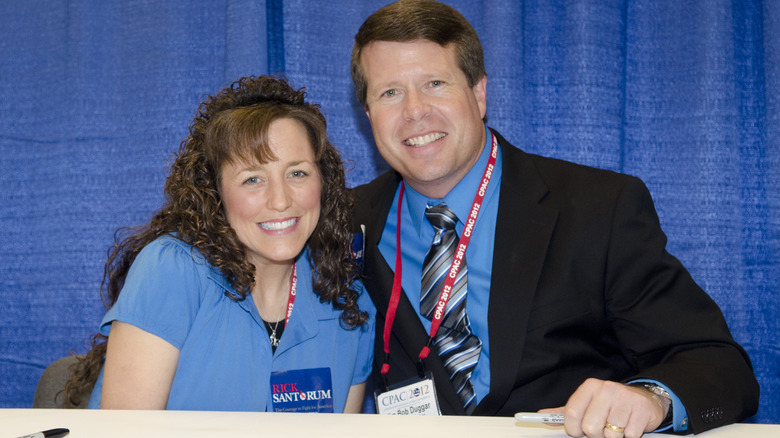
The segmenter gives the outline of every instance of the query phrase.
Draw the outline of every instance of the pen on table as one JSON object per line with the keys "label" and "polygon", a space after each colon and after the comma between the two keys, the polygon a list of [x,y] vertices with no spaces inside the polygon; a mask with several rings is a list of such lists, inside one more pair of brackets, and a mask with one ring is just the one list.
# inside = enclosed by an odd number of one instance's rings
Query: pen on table
{"label": "pen on table", "polygon": [[514,415],[515,421],[520,422],[537,422],[555,424],[564,424],[564,415],[561,413],[539,413],[523,412],[519,412]]}
{"label": "pen on table", "polygon": [[57,428],[55,429],[51,429],[19,437],[17,438],[60,438],[65,436],[69,434],[69,429],[65,428]]}

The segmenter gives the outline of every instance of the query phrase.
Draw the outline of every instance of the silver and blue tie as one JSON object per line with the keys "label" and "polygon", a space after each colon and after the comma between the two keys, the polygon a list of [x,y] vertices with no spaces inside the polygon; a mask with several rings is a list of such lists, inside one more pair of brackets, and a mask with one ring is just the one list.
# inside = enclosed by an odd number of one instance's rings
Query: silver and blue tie
{"label": "silver and blue tie", "polygon": [[[440,327],[435,336],[433,345],[441,358],[459,397],[467,413],[471,413],[476,406],[476,399],[471,379],[472,373],[477,363],[481,350],[481,342],[471,331],[466,309],[468,269],[464,258],[451,292]],[[426,318],[431,319],[442,289],[445,279],[448,275],[459,240],[455,227],[459,219],[445,203],[426,208],[425,216],[435,229],[435,236],[424,260],[422,276],[420,312]]]}

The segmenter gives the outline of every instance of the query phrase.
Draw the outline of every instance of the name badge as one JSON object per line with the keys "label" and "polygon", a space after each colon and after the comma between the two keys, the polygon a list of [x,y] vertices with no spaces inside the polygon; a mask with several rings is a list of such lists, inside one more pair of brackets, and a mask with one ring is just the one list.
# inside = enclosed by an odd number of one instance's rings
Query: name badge
{"label": "name badge", "polygon": [[436,416],[441,415],[439,405],[437,399],[432,373],[427,372],[424,379],[416,378],[411,379],[392,386],[387,392],[375,391],[375,404],[377,413],[385,415],[431,415]]}
{"label": "name badge", "polygon": [[333,404],[331,374],[329,368],[315,368],[272,372],[270,380],[271,388],[272,407],[274,412],[313,412],[334,413]]}

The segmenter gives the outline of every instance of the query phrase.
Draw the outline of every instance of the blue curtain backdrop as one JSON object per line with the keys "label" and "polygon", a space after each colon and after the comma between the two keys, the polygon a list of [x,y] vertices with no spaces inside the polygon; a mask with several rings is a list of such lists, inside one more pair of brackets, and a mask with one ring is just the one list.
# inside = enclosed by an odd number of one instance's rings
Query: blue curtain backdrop
{"label": "blue curtain backdrop", "polygon": [[[0,407],[30,407],[38,378],[47,364],[73,350],[82,351],[105,311],[98,294],[106,252],[116,227],[143,224],[162,203],[162,185],[171,159],[201,98],[240,76],[280,72],[307,89],[328,118],[330,136],[347,161],[349,184],[365,183],[387,167],[374,149],[368,122],[355,99],[348,68],[353,36],[364,18],[388,1],[223,0],[175,1],[142,0],[104,1],[29,0],[0,2],[0,398]],[[775,0],[570,0],[451,0],[478,30],[486,49],[489,124],[524,150],[636,175],[649,185],[669,241],[669,250],[683,261],[694,277],[721,306],[735,336],[751,355],[762,390],[760,413],[752,421],[780,423],[780,105],[780,2]]]}

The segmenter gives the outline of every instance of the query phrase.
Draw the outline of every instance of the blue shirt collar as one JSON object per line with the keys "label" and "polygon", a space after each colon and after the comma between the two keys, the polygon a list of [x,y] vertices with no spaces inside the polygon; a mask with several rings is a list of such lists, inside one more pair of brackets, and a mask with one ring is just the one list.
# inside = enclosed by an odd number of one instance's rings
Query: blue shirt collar
{"label": "blue shirt collar", "polygon": [[405,188],[406,203],[410,213],[412,223],[418,235],[422,235],[423,223],[427,224],[424,214],[426,206],[438,204],[443,201],[453,210],[459,219],[461,225],[470,212],[476,191],[480,184],[488,161],[492,144],[492,134],[485,126],[486,134],[485,144],[477,162],[459,183],[442,199],[429,198],[421,194],[407,184]]}

